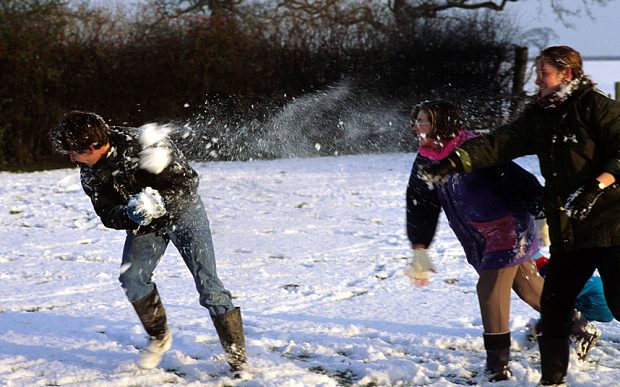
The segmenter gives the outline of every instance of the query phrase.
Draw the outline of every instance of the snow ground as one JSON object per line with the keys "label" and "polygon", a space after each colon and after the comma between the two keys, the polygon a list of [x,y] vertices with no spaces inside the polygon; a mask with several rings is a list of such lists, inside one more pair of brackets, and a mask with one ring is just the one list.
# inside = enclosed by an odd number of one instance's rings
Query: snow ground
{"label": "snow ground", "polygon": [[[0,172],[0,386],[159,386],[172,384],[202,386],[435,386],[480,384],[485,355],[481,336],[482,328],[475,290],[476,274],[466,263],[459,244],[443,219],[432,251],[438,271],[428,288],[413,288],[402,272],[410,251],[404,228],[404,193],[414,153],[242,162],[219,162],[194,164],[201,176],[200,192],[208,208],[216,250],[219,274],[241,308],[245,324],[250,370],[241,380],[231,378],[207,311],[201,307],[190,274],[172,245],[154,274],[173,330],[174,343],[157,370],[140,370],[135,364],[146,337],[117,280],[124,232],[104,229],[79,185],[77,168],[21,174]],[[572,386],[612,386],[620,379],[620,324],[600,324],[603,336],[586,363],[571,362],[569,377]],[[539,378],[537,346],[526,340],[525,324],[538,314],[514,296],[512,310],[513,347],[511,365],[515,377],[496,386],[534,386]],[[520,160],[529,170],[537,171],[535,159]]]}

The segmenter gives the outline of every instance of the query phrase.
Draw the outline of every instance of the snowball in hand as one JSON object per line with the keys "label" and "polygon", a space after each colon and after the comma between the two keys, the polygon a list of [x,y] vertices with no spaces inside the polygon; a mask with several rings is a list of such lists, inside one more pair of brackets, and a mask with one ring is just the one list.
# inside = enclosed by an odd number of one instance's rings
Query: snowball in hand
{"label": "snowball in hand", "polygon": [[166,211],[163,199],[157,190],[155,190],[150,187],[145,187],[140,193],[130,196],[127,204],[128,214],[131,213],[135,214],[135,217],[141,219],[139,224],[144,225],[148,225],[152,219],[158,218],[164,215]]}
{"label": "snowball in hand", "polygon": [[162,126],[152,123],[141,126],[139,141],[142,147],[142,151],[139,153],[140,159],[139,163],[141,168],[155,174],[159,174],[167,167],[171,160],[171,151],[165,142],[167,137],[170,132],[170,128],[166,126]]}

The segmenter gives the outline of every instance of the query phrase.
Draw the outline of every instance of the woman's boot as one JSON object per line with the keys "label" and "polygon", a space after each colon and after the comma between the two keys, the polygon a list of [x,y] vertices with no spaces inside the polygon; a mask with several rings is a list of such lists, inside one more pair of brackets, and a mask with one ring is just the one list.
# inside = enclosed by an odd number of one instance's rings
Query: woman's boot
{"label": "woman's boot", "polygon": [[572,319],[572,324],[570,334],[570,338],[579,360],[583,361],[600,338],[601,332],[594,324],[583,317],[579,311],[575,310]]}
{"label": "woman's boot", "polygon": [[133,306],[149,337],[149,343],[142,353],[138,365],[144,369],[151,369],[158,366],[165,352],[170,349],[172,342],[172,335],[167,323],[167,319],[165,310],[160,298],[156,286],[151,293],[139,300],[132,303]]}
{"label": "woman's boot", "polygon": [[553,337],[549,337],[544,332],[538,339],[539,347],[541,358],[541,367],[542,375],[539,385],[564,385],[569,361],[569,341],[568,337],[561,338]]}
{"label": "woman's boot", "polygon": [[484,333],[483,338],[487,356],[485,373],[490,382],[494,382],[506,380],[512,376],[512,373],[508,365],[509,364],[511,337],[510,332],[505,333],[491,334]]}

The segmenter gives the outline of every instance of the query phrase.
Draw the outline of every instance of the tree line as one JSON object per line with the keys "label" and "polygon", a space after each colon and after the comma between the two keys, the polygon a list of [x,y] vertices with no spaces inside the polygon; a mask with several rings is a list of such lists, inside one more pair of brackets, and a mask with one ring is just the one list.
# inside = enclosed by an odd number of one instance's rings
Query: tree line
{"label": "tree line", "polygon": [[457,100],[468,111],[473,126],[490,127],[505,119],[521,97],[517,92],[519,66],[515,66],[515,28],[507,19],[490,12],[453,12],[445,17],[405,8],[401,0],[399,8],[386,8],[373,1],[347,2],[328,0],[317,1],[257,2],[230,1],[186,2],[154,1],[137,8],[95,8],[59,0],[4,0],[0,9],[0,166],[5,169],[43,168],[66,165],[64,159],[53,152],[47,133],[66,111],[77,109],[97,112],[112,125],[141,125],[148,122],[164,122],[178,128],[178,140],[192,158],[223,160],[414,149],[416,143],[408,131],[408,116],[412,103],[438,97]]}

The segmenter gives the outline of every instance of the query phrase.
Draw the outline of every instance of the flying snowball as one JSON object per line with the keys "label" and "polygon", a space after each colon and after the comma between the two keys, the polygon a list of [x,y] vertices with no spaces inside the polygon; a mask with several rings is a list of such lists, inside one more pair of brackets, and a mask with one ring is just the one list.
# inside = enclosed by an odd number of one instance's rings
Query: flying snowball
{"label": "flying snowball", "polygon": [[166,139],[171,130],[167,125],[159,125],[154,123],[150,123],[144,125],[139,128],[140,132],[139,141],[143,148],[143,149],[162,141],[162,140]]}
{"label": "flying snowball", "polygon": [[139,162],[140,168],[144,169],[154,174],[158,174],[162,172],[169,164],[171,160],[171,153],[170,149],[162,147],[151,147],[142,150],[139,154],[140,156],[140,160]]}
{"label": "flying snowball", "polygon": [[140,158],[139,162],[140,168],[144,169],[155,174],[159,174],[168,166],[171,161],[171,151],[165,142],[171,130],[168,126],[161,126],[153,123],[149,123],[139,128],[140,130],[139,142],[142,146],[142,150],[139,154]]}

